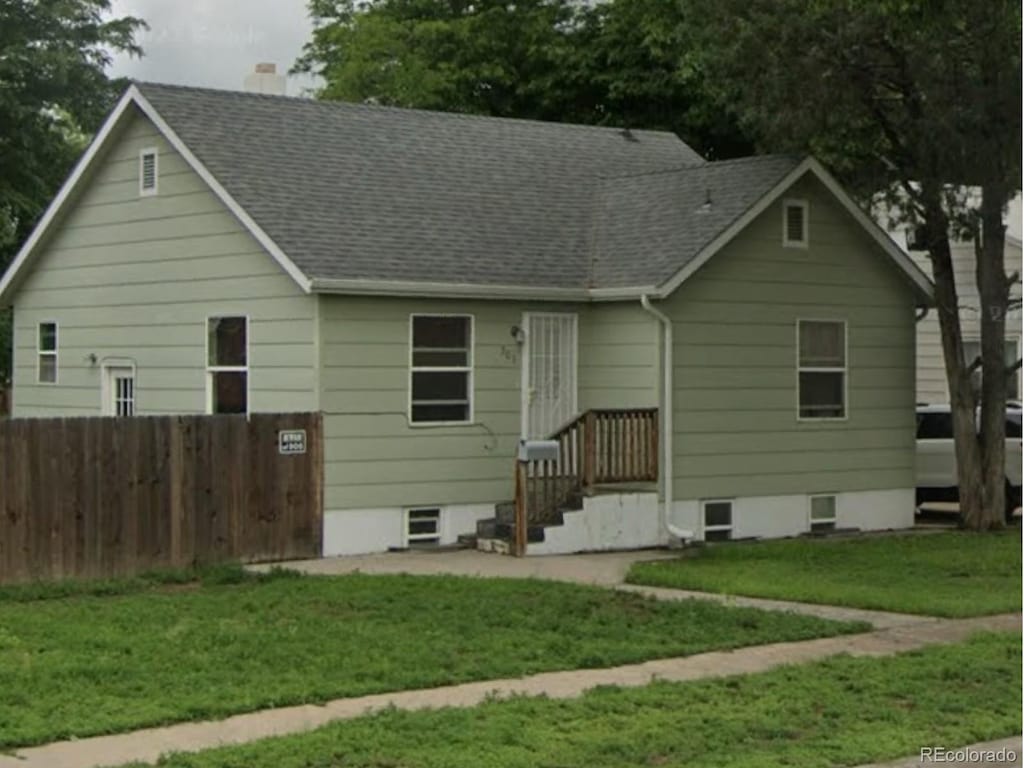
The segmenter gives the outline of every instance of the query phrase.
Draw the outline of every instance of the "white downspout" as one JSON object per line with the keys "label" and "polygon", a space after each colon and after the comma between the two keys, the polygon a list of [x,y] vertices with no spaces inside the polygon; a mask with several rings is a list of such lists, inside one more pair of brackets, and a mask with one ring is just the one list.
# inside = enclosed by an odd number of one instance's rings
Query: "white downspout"
{"label": "white downspout", "polygon": [[673,374],[673,327],[671,319],[651,304],[647,294],[642,294],[640,301],[643,309],[659,321],[663,330],[663,381],[659,399],[662,413],[661,443],[663,450],[663,487],[664,497],[661,516],[661,528],[671,536],[682,539],[693,538],[693,532],[680,529],[670,522],[670,511],[673,500],[673,395],[674,391]]}

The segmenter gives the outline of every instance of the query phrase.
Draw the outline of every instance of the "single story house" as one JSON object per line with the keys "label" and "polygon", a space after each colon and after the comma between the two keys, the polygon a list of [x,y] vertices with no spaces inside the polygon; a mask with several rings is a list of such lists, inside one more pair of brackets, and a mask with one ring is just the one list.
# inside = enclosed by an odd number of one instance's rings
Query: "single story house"
{"label": "single story house", "polygon": [[670,133],[491,118],[142,83],[130,86],[0,282],[0,305],[14,306],[14,417],[322,411],[325,437],[324,555],[454,541],[513,497],[513,462],[520,439],[556,436],[593,414],[651,419],[646,448],[610,426],[601,437],[626,458],[643,451],[654,468],[647,483],[597,488],[529,551],[538,553],[664,544],[674,530],[698,539],[784,536],[832,526],[874,529],[911,526],[914,512],[915,313],[933,301],[931,281],[814,159],[772,155],[709,163]]}

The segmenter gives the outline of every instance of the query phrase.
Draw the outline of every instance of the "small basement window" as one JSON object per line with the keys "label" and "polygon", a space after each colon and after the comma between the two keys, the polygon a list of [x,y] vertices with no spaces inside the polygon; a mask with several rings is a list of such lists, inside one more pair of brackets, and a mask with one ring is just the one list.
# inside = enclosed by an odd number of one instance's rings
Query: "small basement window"
{"label": "small basement window", "polygon": [[412,424],[447,423],[469,423],[472,419],[472,317],[463,315],[446,315],[440,316],[414,315],[411,319],[410,420]]}
{"label": "small basement window", "polygon": [[800,419],[840,419],[846,417],[846,321],[798,320],[798,414]]}
{"label": "small basement window", "polygon": [[834,530],[836,526],[836,495],[820,495],[810,497],[810,528],[813,532]]}
{"label": "small basement window", "polygon": [[786,200],[783,206],[783,245],[787,247],[807,247],[809,241],[808,228],[808,202],[803,200]]}
{"label": "small basement window", "polygon": [[411,548],[436,546],[440,544],[441,537],[440,526],[441,513],[439,508],[421,508],[407,510],[406,517],[406,546]]}
{"label": "small basement window", "polygon": [[212,414],[243,414],[248,412],[248,320],[245,316],[209,318],[207,322],[207,411]]}
{"label": "small basement window", "polygon": [[717,541],[728,540],[732,538],[733,520],[733,502],[729,500],[712,500],[702,502],[704,533],[704,541]]}
{"label": "small basement window", "polygon": [[37,351],[38,355],[38,373],[37,377],[39,383],[57,383],[57,357],[58,327],[56,322],[41,322],[38,327]]}
{"label": "small basement window", "polygon": [[156,195],[158,190],[158,151],[154,148],[145,149],[140,152],[139,177],[139,187],[141,196],[149,196]]}

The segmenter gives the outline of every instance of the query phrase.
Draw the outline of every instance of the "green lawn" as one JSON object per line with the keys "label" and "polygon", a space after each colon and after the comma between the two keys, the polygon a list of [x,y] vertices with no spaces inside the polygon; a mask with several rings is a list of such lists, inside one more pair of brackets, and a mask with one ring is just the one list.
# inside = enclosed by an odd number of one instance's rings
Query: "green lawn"
{"label": "green lawn", "polygon": [[658,602],[608,590],[543,581],[396,576],[301,577],[278,573],[269,577],[239,577],[242,583],[156,584],[142,580],[89,587],[65,586],[0,590],[0,747],[10,747],[305,702],[393,690],[429,687],[562,669],[607,666],[718,649],[860,631],[865,625],[831,623],[801,616],[726,608],[701,601]]}
{"label": "green lawn", "polygon": [[960,746],[1019,733],[1021,704],[1021,637],[991,633],[959,645],[939,646],[886,658],[844,657],[747,676],[689,683],[659,683],[636,689],[599,688],[576,700],[557,701],[534,697],[487,703],[476,708],[410,712],[390,711],[328,726],[313,732],[189,755],[170,755],[158,763],[165,768],[315,768],[334,766],[350,768],[449,768],[567,766],[620,768],[660,766],[800,766],[806,768],[855,765],[917,754],[922,745]]}
{"label": "green lawn", "polygon": [[1021,535],[1019,529],[997,533],[954,532],[923,535],[872,536],[847,539],[800,539],[711,545],[679,559],[634,564],[627,581],[639,584],[949,617],[976,616],[1021,610]]}

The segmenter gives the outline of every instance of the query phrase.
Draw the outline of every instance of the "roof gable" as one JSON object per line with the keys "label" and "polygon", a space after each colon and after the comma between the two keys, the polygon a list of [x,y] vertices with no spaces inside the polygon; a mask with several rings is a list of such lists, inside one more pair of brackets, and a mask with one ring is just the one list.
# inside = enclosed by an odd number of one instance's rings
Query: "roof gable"
{"label": "roof gable", "polygon": [[673,134],[457,115],[141,83],[128,89],[0,282],[0,303],[7,302],[50,228],[57,226],[77,187],[88,176],[131,109],[140,110],[262,246],[305,292],[591,300],[667,296],[804,173],[814,173],[879,243],[927,301],[931,283],[813,159],[773,156],[707,164]]}

